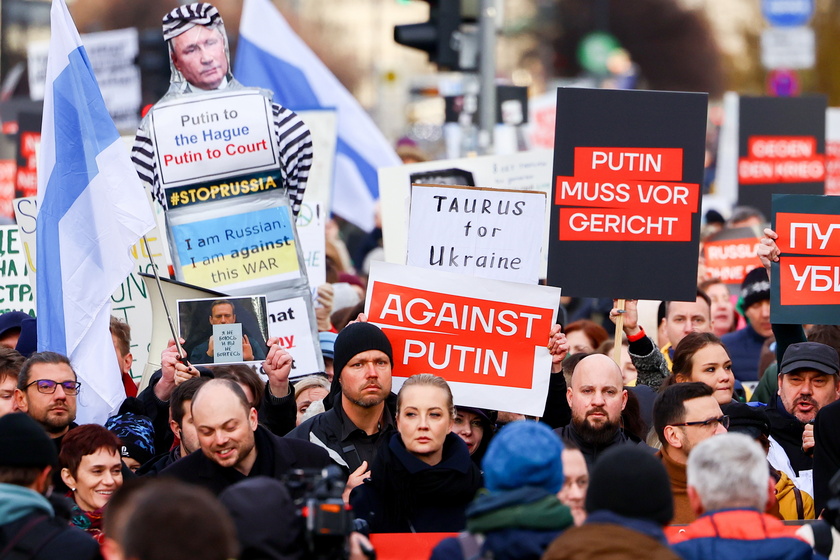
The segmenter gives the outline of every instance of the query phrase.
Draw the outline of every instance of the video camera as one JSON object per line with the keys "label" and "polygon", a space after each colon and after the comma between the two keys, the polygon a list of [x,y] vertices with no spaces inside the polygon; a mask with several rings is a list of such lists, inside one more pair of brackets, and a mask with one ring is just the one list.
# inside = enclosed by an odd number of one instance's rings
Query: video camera
{"label": "video camera", "polygon": [[[297,513],[305,522],[304,537],[308,553],[306,557],[315,560],[342,560],[349,557],[349,535],[357,529],[350,507],[345,505],[342,497],[346,481],[343,471],[337,465],[331,465],[323,469],[293,469],[287,476],[285,482],[295,505]],[[374,559],[375,555],[368,554],[368,558]]]}

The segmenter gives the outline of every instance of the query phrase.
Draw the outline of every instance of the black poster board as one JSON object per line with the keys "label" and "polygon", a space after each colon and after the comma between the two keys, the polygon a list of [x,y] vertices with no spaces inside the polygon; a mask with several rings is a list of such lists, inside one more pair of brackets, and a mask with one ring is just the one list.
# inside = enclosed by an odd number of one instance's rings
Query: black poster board
{"label": "black poster board", "polygon": [[563,288],[565,295],[581,297],[605,297],[694,301],[697,276],[701,186],[703,182],[707,94],[643,91],[597,90],[575,88],[558,88],[554,167],[554,175],[547,283]]}
{"label": "black poster board", "polygon": [[771,263],[771,322],[783,324],[836,324],[840,311],[840,196],[802,195],[777,195],[772,196],[772,226],[778,235],[777,244],[780,251],[779,263]]}
{"label": "black poster board", "polygon": [[771,209],[771,198],[773,194],[825,194],[825,139],[826,97],[822,95],[810,95],[799,97],[741,97],[739,101],[739,117],[738,204],[755,207],[769,217]]}

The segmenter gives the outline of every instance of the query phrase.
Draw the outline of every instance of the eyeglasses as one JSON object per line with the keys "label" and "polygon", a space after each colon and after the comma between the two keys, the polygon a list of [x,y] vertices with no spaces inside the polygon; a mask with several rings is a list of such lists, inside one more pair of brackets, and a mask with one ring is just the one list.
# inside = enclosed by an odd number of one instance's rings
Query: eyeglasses
{"label": "eyeglasses", "polygon": [[730,423],[730,416],[724,415],[718,418],[713,418],[702,421],[696,421],[671,424],[669,425],[673,426],[692,426],[715,427],[719,424],[724,427],[723,428],[728,430]]}
{"label": "eyeglasses", "polygon": [[39,392],[45,394],[54,394],[57,386],[61,385],[65,394],[72,396],[77,395],[81,386],[81,382],[69,381],[61,382],[61,383],[51,380],[41,379],[43,380],[36,380],[26,385],[25,388],[35,385],[38,391]]}

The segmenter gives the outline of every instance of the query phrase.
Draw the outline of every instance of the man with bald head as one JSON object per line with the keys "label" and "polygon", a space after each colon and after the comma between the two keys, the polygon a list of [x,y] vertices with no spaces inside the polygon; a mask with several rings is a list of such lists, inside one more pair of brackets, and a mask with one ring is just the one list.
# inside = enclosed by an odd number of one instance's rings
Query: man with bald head
{"label": "man with bald head", "polygon": [[161,476],[172,476],[187,482],[203,486],[218,494],[230,485],[248,477],[265,476],[281,479],[292,469],[322,469],[330,462],[326,451],[306,441],[280,438],[258,424],[257,411],[249,403],[245,394],[239,385],[229,379],[214,379],[205,383],[192,399],[191,410],[200,445],[200,449],[177,461],[162,471]]}
{"label": "man with bald head", "polygon": [[571,423],[556,431],[561,437],[576,444],[583,454],[590,468],[601,453],[613,445],[625,443],[640,443],[633,440],[621,429],[621,416],[628,399],[628,392],[624,389],[621,371],[615,362],[606,355],[594,354],[582,359],[575,368],[572,375],[570,386],[567,390],[567,398],[571,411]]}

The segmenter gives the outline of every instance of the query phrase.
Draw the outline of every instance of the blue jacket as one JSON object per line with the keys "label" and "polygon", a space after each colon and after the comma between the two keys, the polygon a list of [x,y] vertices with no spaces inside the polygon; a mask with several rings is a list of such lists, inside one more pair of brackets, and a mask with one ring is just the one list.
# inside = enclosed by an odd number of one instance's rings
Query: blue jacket
{"label": "blue jacket", "polygon": [[749,323],[745,328],[723,335],[721,339],[729,354],[732,361],[732,369],[737,381],[758,381],[758,364],[762,347],[766,339],[758,334]]}

